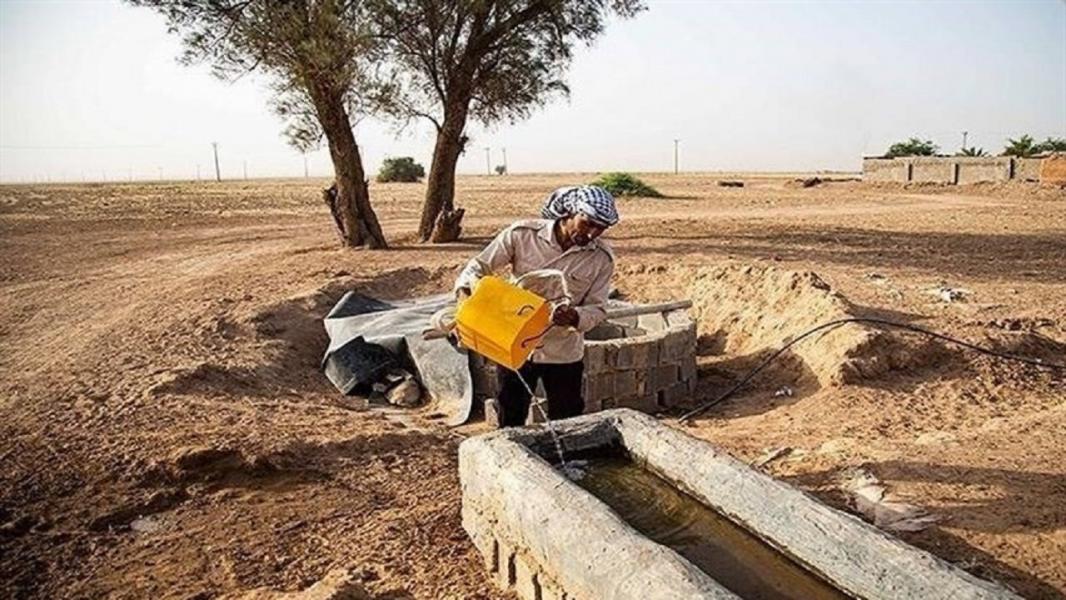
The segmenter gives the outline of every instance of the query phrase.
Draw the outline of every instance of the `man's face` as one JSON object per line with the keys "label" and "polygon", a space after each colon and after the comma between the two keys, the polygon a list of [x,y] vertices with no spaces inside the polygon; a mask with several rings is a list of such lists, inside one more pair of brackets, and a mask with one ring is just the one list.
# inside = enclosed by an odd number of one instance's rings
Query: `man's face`
{"label": "man's face", "polygon": [[604,233],[607,228],[601,224],[595,222],[583,213],[579,213],[566,220],[564,224],[563,230],[573,244],[582,247],[587,245]]}

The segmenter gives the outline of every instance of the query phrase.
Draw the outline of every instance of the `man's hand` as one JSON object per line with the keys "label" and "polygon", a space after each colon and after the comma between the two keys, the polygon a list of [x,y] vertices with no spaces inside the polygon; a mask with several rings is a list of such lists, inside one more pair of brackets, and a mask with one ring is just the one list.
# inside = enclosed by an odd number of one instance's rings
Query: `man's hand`
{"label": "man's hand", "polygon": [[579,323],[579,314],[570,304],[563,304],[556,307],[553,311],[551,316],[551,320],[554,325],[569,327],[577,327]]}

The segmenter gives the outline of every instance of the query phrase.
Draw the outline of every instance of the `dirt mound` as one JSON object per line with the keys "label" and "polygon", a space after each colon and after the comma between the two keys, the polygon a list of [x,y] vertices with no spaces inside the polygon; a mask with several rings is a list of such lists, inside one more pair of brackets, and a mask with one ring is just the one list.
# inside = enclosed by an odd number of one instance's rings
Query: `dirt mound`
{"label": "dirt mound", "polygon": [[[761,356],[798,337],[810,329],[833,320],[864,316],[866,312],[835,291],[815,273],[783,270],[768,266],[744,265],[730,265],[722,267],[701,268],[688,275],[689,287],[688,296],[694,301],[694,311],[699,321],[701,347],[713,353],[738,356]],[[928,360],[931,354],[941,352],[943,348],[938,343],[884,331],[860,324],[849,323],[814,334],[791,348],[792,355],[801,361],[821,386],[848,384],[875,378],[891,370],[914,367]]]}

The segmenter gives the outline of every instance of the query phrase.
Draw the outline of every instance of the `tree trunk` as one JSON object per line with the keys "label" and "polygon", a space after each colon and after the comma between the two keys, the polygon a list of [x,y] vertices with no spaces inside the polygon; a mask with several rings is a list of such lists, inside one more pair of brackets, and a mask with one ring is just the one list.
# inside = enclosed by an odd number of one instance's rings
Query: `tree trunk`
{"label": "tree trunk", "polygon": [[[437,134],[432,164],[427,182],[427,191],[420,224],[419,233],[421,241],[445,242],[452,241],[458,238],[460,230],[461,211],[455,216],[454,198],[455,192],[455,172],[458,159],[464,150],[467,139],[463,132],[466,121],[470,97],[466,95],[452,99],[445,108],[445,118]],[[449,215],[447,222],[442,222],[440,217],[445,214]]]}
{"label": "tree trunk", "polygon": [[336,190],[335,199],[331,206],[331,212],[341,228],[340,234],[344,245],[351,247],[366,246],[372,249],[388,248],[387,243],[371,205],[359,149],[356,143],[349,118],[344,106],[343,94],[314,94],[314,99],[320,122],[327,140],[335,173]]}

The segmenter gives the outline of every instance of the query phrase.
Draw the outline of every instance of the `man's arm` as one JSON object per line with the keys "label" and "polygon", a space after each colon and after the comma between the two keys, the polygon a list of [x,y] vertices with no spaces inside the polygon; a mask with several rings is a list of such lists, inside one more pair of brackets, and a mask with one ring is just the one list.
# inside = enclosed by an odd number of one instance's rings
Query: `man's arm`
{"label": "man's arm", "polygon": [[493,274],[505,266],[512,263],[514,255],[514,227],[509,227],[497,235],[481,252],[470,260],[459,275],[454,287],[457,296],[469,295],[479,279],[487,275]]}
{"label": "man's arm", "polygon": [[582,304],[575,307],[578,317],[577,329],[582,332],[586,332],[592,329],[606,319],[606,308],[610,287],[610,282],[613,275],[614,267],[613,261],[607,261],[605,265],[596,276]]}

